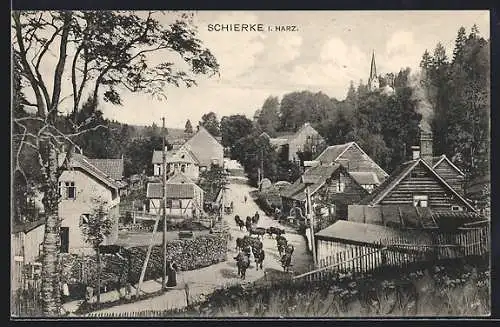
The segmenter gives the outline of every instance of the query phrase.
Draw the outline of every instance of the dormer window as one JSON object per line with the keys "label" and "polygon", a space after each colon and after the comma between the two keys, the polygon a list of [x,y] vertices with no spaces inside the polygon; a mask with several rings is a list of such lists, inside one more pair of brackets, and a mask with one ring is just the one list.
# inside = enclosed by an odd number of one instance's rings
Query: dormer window
{"label": "dormer window", "polygon": [[453,205],[452,207],[451,205],[451,210],[454,211],[463,211],[463,208],[462,207],[457,205]]}

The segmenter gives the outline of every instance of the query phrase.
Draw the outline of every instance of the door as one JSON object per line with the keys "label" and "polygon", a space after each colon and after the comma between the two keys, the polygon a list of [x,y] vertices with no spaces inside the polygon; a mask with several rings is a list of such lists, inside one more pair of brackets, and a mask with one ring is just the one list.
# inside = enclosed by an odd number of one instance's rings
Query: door
{"label": "door", "polygon": [[60,237],[61,241],[61,250],[60,248],[61,253],[68,253],[69,251],[69,227],[61,227]]}

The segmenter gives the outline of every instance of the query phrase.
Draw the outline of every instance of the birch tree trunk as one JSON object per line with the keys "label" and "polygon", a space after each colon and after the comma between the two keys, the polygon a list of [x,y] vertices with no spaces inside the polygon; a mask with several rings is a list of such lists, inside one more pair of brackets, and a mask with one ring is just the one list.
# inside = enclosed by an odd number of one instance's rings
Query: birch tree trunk
{"label": "birch tree trunk", "polygon": [[58,185],[57,168],[58,166],[56,149],[50,145],[48,152],[48,161],[47,163],[48,179],[43,200],[45,211],[47,216],[43,246],[42,271],[42,298],[43,312],[45,316],[59,316],[61,307],[59,263],[60,241],[60,227],[61,223],[58,213]]}

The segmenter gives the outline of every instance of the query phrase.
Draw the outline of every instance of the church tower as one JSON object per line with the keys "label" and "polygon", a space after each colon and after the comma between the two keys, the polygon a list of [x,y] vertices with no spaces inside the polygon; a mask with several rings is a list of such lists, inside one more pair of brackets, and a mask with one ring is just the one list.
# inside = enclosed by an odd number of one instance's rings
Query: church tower
{"label": "church tower", "polygon": [[371,92],[372,91],[378,90],[380,85],[379,80],[377,74],[375,60],[374,52],[373,50],[371,62],[370,75],[368,81],[368,88]]}

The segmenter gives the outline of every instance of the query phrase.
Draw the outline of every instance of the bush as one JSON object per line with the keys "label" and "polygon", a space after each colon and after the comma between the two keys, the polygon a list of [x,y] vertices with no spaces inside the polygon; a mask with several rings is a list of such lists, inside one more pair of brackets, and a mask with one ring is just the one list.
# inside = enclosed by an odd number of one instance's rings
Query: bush
{"label": "bush", "polygon": [[[174,260],[182,271],[192,270],[212,265],[226,260],[229,235],[224,232],[213,234],[202,235],[192,239],[173,240],[167,243],[167,260]],[[133,284],[138,283],[148,247],[134,247],[127,250],[122,259],[115,255],[102,255],[101,287],[110,289],[120,285],[124,286],[127,281]],[[88,285],[93,287],[97,286],[97,266],[95,256],[80,256],[72,254],[61,254],[62,272],[62,281],[72,285]],[[162,277],[163,251],[162,245],[153,247],[146,271],[145,280],[156,279]]]}

